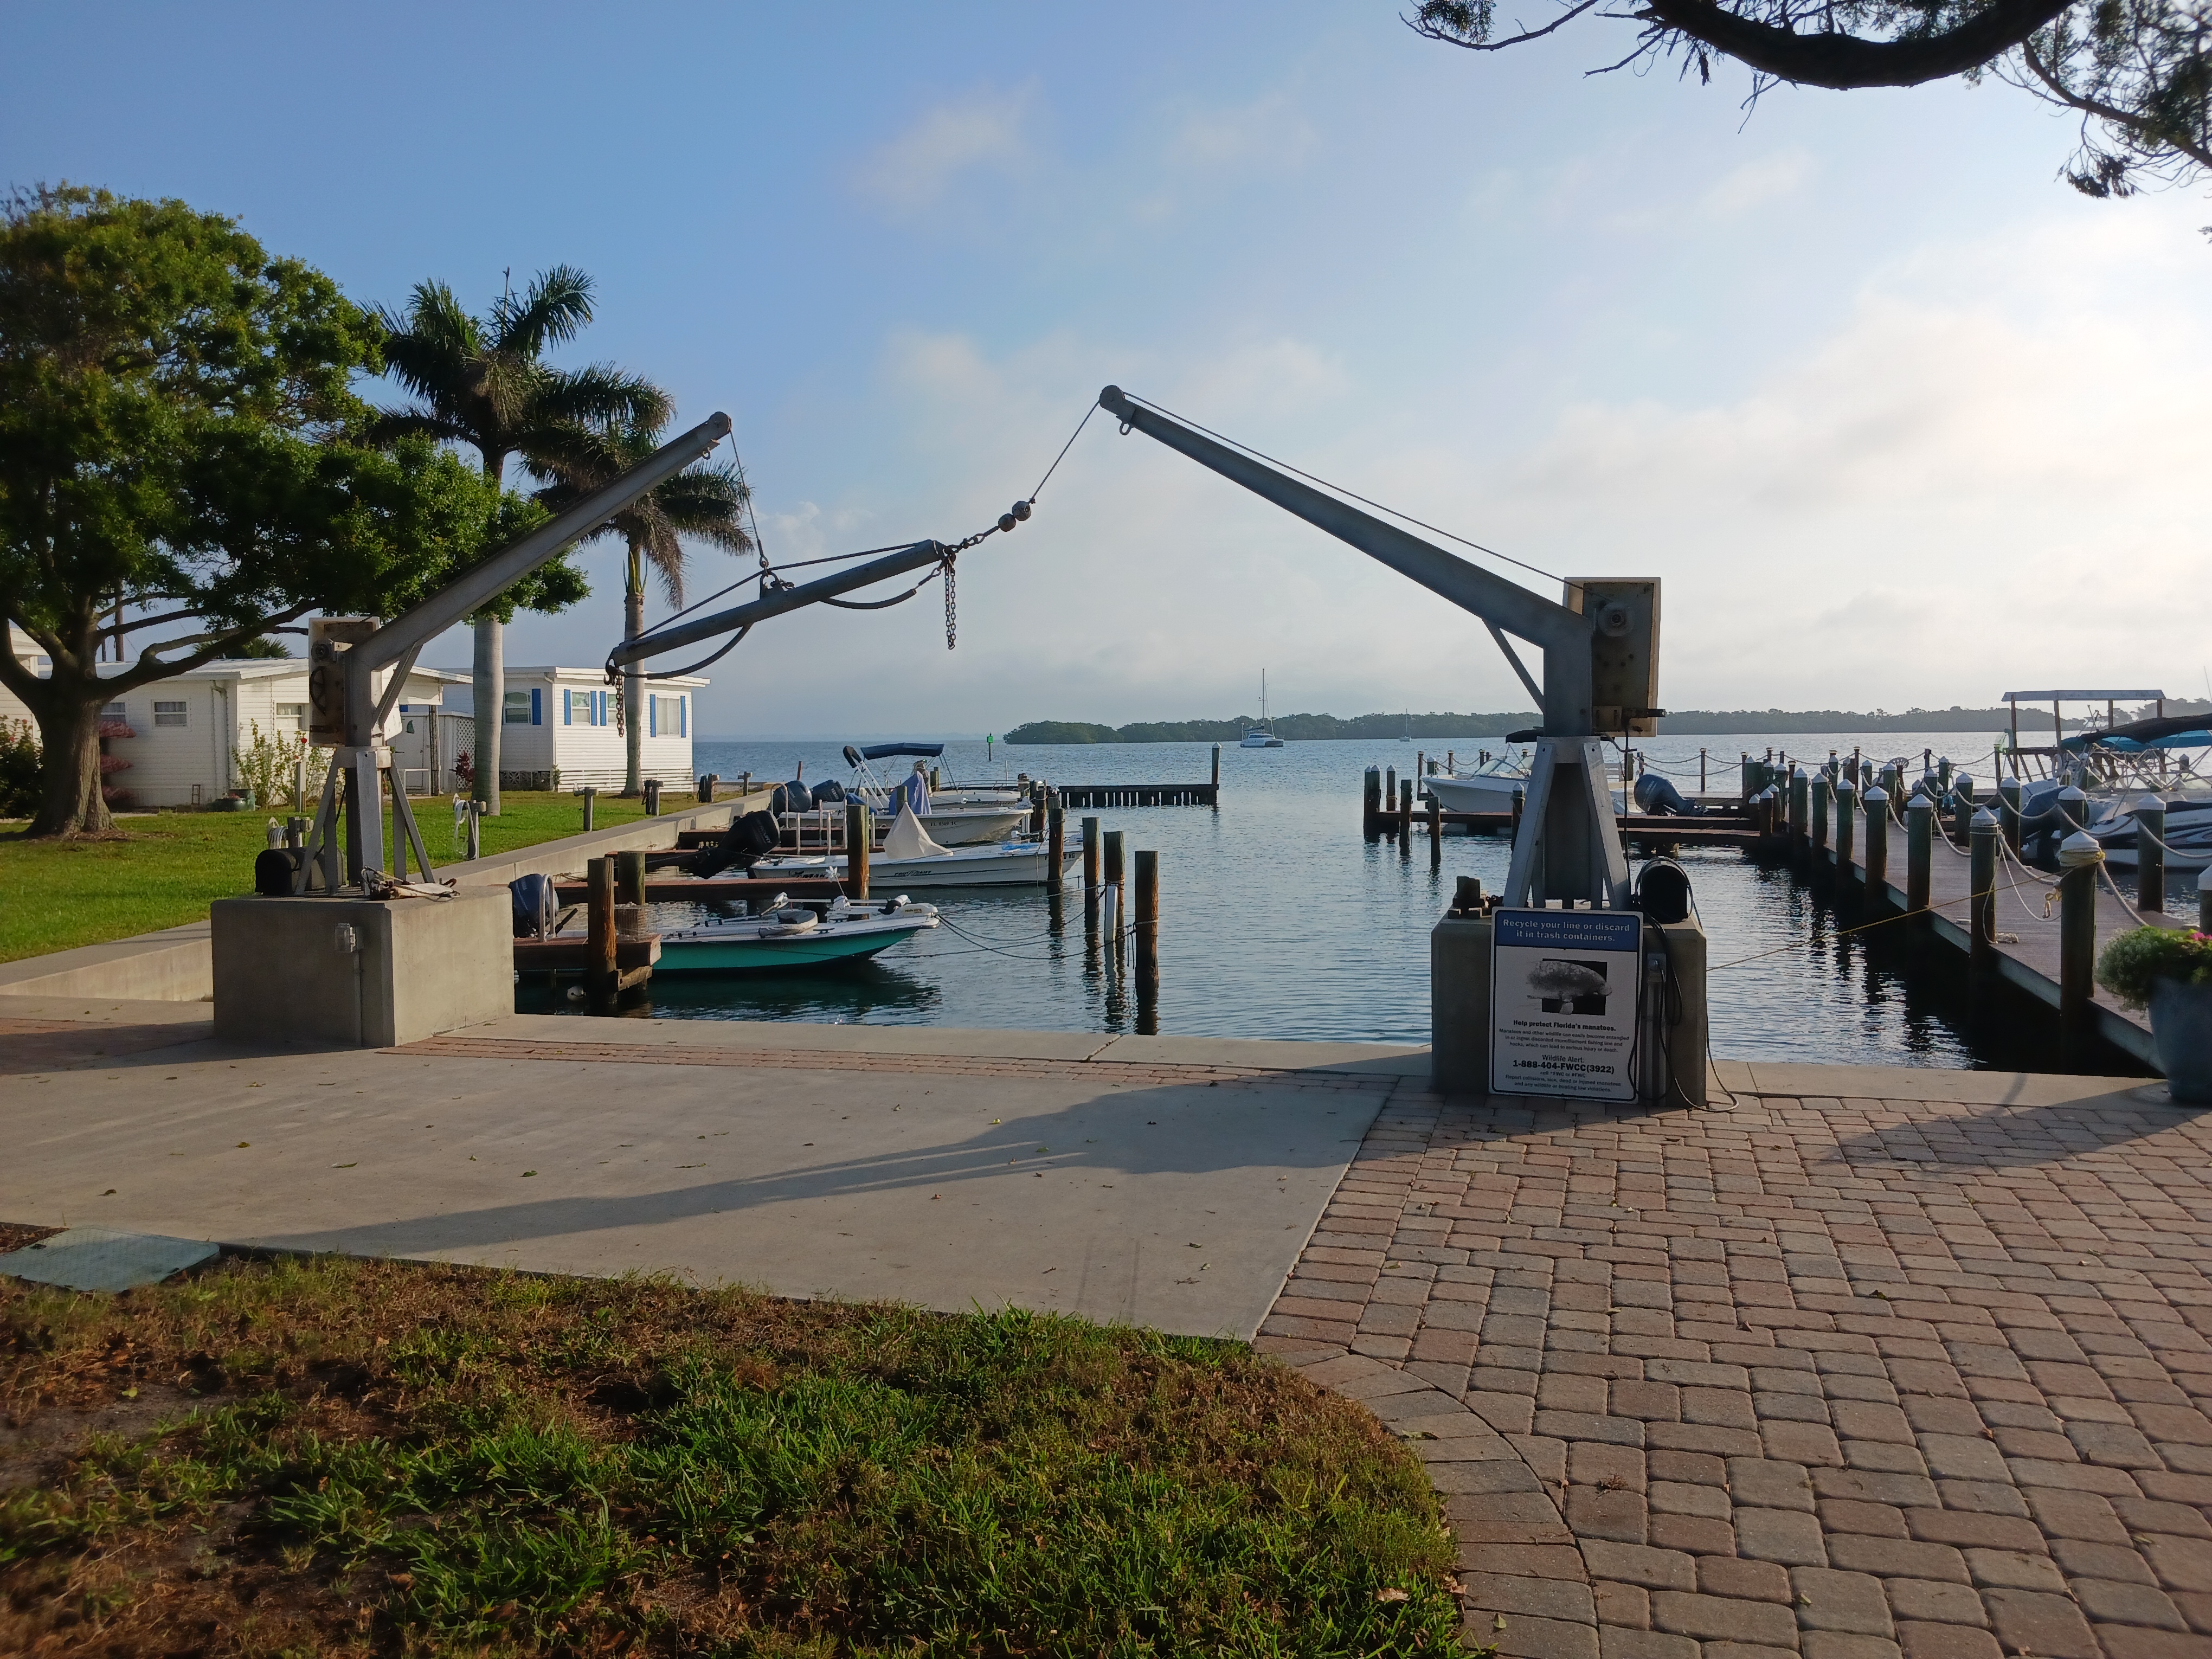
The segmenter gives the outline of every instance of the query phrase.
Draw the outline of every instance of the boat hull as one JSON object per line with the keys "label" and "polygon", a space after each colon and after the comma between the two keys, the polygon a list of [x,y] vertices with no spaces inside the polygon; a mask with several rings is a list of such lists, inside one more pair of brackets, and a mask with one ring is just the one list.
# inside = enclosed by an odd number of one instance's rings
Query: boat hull
{"label": "boat hull", "polygon": [[826,926],[783,938],[760,938],[664,935],[656,974],[785,970],[835,965],[868,958],[933,925],[931,921],[919,919],[907,925],[879,925],[851,928]]}
{"label": "boat hull", "polygon": [[1424,780],[1426,789],[1446,811],[1481,813],[1510,813],[1514,792],[1528,787],[1528,779],[1503,776],[1450,779],[1438,775]]}
{"label": "boat hull", "polygon": [[[1016,846],[1000,845],[954,849],[941,856],[895,860],[872,855],[868,869],[872,890],[898,892],[974,887],[1024,887],[1046,885],[1050,873],[1049,853],[1034,843]],[[848,863],[842,854],[764,860],[751,868],[752,878],[770,880],[828,876],[842,880]],[[1061,875],[1080,874],[1080,849],[1066,854]]]}

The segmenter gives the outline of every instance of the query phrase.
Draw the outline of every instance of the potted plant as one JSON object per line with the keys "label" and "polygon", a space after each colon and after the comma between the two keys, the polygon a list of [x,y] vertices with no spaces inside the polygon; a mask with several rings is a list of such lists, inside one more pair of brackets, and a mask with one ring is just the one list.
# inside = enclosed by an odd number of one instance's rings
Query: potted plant
{"label": "potted plant", "polygon": [[2130,1006],[2148,1008],[2158,1059],[2176,1103],[2212,1103],[2212,933],[2145,926],[2116,936],[2101,952],[2095,973],[2099,983]]}

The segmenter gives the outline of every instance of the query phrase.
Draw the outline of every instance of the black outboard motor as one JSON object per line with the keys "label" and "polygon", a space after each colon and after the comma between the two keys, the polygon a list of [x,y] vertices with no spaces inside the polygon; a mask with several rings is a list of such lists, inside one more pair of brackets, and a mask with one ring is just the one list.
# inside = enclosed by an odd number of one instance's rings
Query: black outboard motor
{"label": "black outboard motor", "polygon": [[813,804],[817,808],[843,802],[848,798],[843,787],[834,780],[829,780],[811,790]]}
{"label": "black outboard motor", "polygon": [[552,932],[558,915],[558,891],[551,877],[532,872],[508,883],[511,896],[513,934],[515,938],[544,937]]}
{"label": "black outboard motor", "polygon": [[778,786],[772,794],[770,805],[772,811],[778,815],[811,811],[815,804],[815,794],[795,776],[791,781]]}
{"label": "black outboard motor", "polygon": [[716,842],[700,850],[691,866],[695,877],[712,877],[736,866],[747,869],[776,848],[780,838],[777,826],[769,814],[758,812],[740,816]]}
{"label": "black outboard motor", "polygon": [[1672,859],[1656,858],[1647,860],[1638,875],[1633,891],[1635,905],[1653,922],[1663,924],[1682,922],[1690,917],[1691,883],[1685,869]]}
{"label": "black outboard motor", "polygon": [[1638,811],[1649,815],[1696,816],[1701,811],[1700,807],[1686,800],[1671,781],[1659,774],[1646,772],[1638,777],[1633,787],[1633,801]]}

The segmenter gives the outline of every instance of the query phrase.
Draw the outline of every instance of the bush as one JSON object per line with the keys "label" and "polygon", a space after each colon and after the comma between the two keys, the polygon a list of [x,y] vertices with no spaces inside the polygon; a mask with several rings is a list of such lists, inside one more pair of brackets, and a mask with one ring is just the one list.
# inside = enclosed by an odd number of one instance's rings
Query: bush
{"label": "bush", "polygon": [[2096,968],[2097,982],[2131,1007],[2146,1006],[2155,980],[2171,979],[2187,984],[2212,984],[2212,933],[2145,926],[2116,936],[2102,951]]}
{"label": "bush", "polygon": [[42,797],[42,750],[33,726],[28,721],[0,721],[0,817],[21,817],[35,814]]}
{"label": "bush", "polygon": [[[250,741],[234,755],[234,769],[240,786],[250,790],[258,808],[272,809],[281,799],[293,795],[296,763],[303,751],[300,737],[276,730],[264,734],[257,720],[249,721]],[[318,789],[329,761],[328,750],[307,748],[305,751],[309,790]],[[295,811],[305,811],[304,803],[294,800]]]}

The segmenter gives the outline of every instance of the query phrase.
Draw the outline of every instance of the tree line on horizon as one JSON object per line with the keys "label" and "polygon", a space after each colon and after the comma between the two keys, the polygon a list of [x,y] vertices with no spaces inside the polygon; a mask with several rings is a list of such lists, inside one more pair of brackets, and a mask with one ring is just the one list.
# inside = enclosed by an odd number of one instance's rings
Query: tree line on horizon
{"label": "tree line on horizon", "polygon": [[[2012,712],[2005,706],[1974,709],[1954,705],[1944,710],[1913,708],[1898,714],[1842,710],[1686,710],[1671,713],[1658,721],[1661,735],[1778,735],[1850,732],[1998,732],[2011,729]],[[1540,722],[1535,711],[1491,714],[1373,714],[1342,718],[1325,714],[1302,714],[1273,718],[1271,726],[1285,741],[1477,738],[1501,738]],[[1118,726],[1079,721],[1038,720],[1014,727],[1001,740],[1010,744],[1066,744],[1175,742],[1236,742],[1257,724],[1257,716],[1240,715],[1228,719],[1134,722]],[[2049,712],[2021,706],[2018,720],[2021,732],[2049,732]],[[2212,712],[2212,700],[2168,700],[2170,714]],[[2069,717],[2065,729],[2081,731],[2102,721]],[[2148,717],[2148,707],[2122,717]]]}

